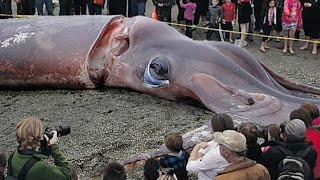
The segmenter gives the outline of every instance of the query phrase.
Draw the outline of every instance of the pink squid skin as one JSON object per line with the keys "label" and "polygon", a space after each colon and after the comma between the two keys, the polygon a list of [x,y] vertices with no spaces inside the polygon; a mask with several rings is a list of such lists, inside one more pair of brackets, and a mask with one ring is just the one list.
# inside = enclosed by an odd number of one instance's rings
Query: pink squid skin
{"label": "pink squid skin", "polygon": [[[280,123],[287,120],[291,111],[299,107],[302,102],[307,101],[320,105],[320,92],[319,88],[291,82],[281,77],[260,63],[246,51],[228,43],[214,42],[193,41],[166,24],[145,17],[125,18],[121,16],[75,16],[71,17],[47,17],[24,19],[11,19],[0,22],[0,89],[35,89],[48,88],[81,89],[108,87],[126,88],[136,91],[150,94],[173,101],[181,101],[204,107],[216,113],[228,112],[235,120],[244,121],[250,121],[261,124]],[[149,67],[150,62],[158,58],[166,59],[168,63],[168,83],[162,86],[156,87],[145,82],[145,72]],[[195,138],[195,133],[208,132],[212,131],[207,123],[199,129],[184,136],[187,148],[208,137]],[[315,98],[300,97],[293,95],[292,90],[315,94]],[[122,164],[131,164],[146,157],[146,155],[133,157]],[[166,152],[165,148],[148,155],[155,157],[162,155]]]}

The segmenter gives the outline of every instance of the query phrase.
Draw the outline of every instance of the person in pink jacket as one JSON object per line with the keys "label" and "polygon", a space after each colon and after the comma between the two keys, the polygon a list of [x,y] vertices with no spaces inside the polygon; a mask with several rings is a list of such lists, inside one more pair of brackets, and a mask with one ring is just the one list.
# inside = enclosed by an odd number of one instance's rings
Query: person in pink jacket
{"label": "person in pink jacket", "polygon": [[[287,37],[294,38],[296,30],[299,29],[301,29],[302,23],[302,8],[301,4],[299,0],[285,0],[284,5],[284,9],[282,15],[282,25],[284,33],[284,38],[289,38]],[[293,40],[289,40],[289,52],[290,54],[294,54],[293,45]],[[288,39],[285,39],[284,42],[284,47],[282,51],[284,53],[286,53],[288,49]]]}
{"label": "person in pink jacket", "polygon": [[181,8],[185,9],[184,14],[184,18],[186,26],[187,25],[189,25],[186,29],[185,35],[189,37],[190,38],[192,38],[192,30],[190,26],[192,25],[192,21],[194,17],[194,13],[197,6],[195,2],[195,0],[188,0],[186,4],[184,4],[182,0],[180,0],[180,4]]}

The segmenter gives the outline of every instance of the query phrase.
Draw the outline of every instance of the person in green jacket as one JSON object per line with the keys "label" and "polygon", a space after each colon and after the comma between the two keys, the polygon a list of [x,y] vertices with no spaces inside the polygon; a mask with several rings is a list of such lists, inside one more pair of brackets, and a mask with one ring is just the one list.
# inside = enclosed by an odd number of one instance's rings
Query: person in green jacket
{"label": "person in green jacket", "polygon": [[54,165],[46,163],[46,162],[42,160],[49,158],[48,156],[44,155],[39,152],[40,146],[40,142],[43,132],[43,126],[41,121],[36,117],[27,117],[19,122],[16,127],[16,137],[19,144],[17,151],[13,153],[11,164],[11,172],[11,176],[17,177],[25,163],[31,158],[35,158],[39,160],[33,165],[26,175],[25,180],[63,180],[67,180],[71,179],[70,167],[67,161],[62,152],[59,148],[57,144],[58,140],[57,135],[57,131],[52,131],[53,136],[50,140],[45,134],[44,137],[47,140],[50,151],[50,153],[54,160]]}

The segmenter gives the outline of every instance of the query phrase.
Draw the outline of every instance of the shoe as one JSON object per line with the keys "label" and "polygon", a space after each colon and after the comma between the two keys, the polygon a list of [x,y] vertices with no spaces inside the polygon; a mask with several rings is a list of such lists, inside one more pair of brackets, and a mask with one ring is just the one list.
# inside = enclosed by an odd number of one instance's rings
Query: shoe
{"label": "shoe", "polygon": [[318,54],[317,51],[315,52],[312,51],[311,54],[313,55],[317,55]]}
{"label": "shoe", "polygon": [[292,49],[289,49],[289,53],[292,55],[296,54],[295,53]]}
{"label": "shoe", "polygon": [[247,47],[248,46],[248,42],[246,41],[244,41],[243,46],[243,47]]}
{"label": "shoe", "polygon": [[282,53],[286,54],[284,53],[287,53],[287,49],[284,49],[283,48]]}
{"label": "shoe", "polygon": [[270,49],[270,47],[269,46],[265,46],[265,49]]}
{"label": "shoe", "polygon": [[266,52],[266,50],[260,47],[259,50],[264,53]]}
{"label": "shoe", "polygon": [[276,42],[280,42],[280,39],[278,38],[277,37]]}
{"label": "shoe", "polygon": [[231,39],[228,40],[230,41],[228,42],[233,43],[233,40]]}
{"label": "shoe", "polygon": [[298,49],[303,50],[305,50],[309,48],[305,46],[304,46],[303,46]]}

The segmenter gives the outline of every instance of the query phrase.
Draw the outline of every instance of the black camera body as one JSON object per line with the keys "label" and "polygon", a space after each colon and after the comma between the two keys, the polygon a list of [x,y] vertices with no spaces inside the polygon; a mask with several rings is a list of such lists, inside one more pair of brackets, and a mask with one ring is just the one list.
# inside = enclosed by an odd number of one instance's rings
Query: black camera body
{"label": "black camera body", "polygon": [[57,131],[57,135],[58,137],[65,136],[69,134],[71,130],[70,126],[66,125],[60,125],[62,126],[58,126],[53,128],[46,128],[44,134],[46,134],[48,136],[49,140],[53,137],[53,134],[50,132],[55,131]]}
{"label": "black camera body", "polygon": [[[49,139],[49,140],[53,138],[52,130],[53,131],[57,131],[57,136],[59,137],[68,135],[71,131],[71,130],[70,126],[66,125],[63,125],[52,128],[46,128],[44,133]],[[51,153],[51,149],[49,145],[48,144],[49,142],[45,139],[47,138],[42,138],[44,139],[40,141],[41,145],[40,149],[42,154],[49,156]]]}

